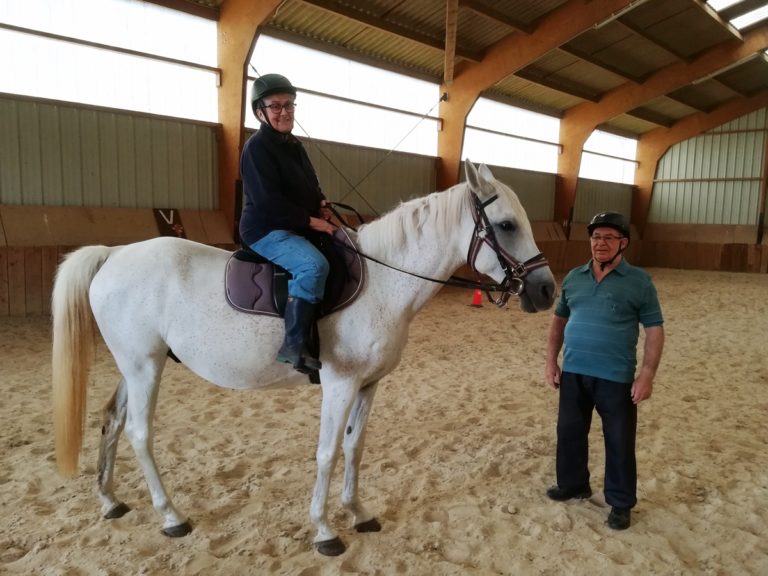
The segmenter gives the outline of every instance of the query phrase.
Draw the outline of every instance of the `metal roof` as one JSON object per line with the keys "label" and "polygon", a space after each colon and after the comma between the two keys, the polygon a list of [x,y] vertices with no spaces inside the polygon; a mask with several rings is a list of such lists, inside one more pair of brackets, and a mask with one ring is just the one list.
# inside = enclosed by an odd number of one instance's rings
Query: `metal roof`
{"label": "metal roof", "polygon": [[[668,66],[695,63],[706,51],[730,44],[738,47],[748,33],[768,30],[768,18],[739,30],[729,22],[753,10],[768,8],[768,0],[739,0],[717,12],[703,0],[637,0],[627,3],[625,8],[514,72],[485,91],[484,95],[515,105],[560,116],[582,102],[599,102],[607,92],[628,83],[642,85]],[[446,35],[449,3],[445,0],[285,0],[265,26],[263,32],[337,54],[442,83],[446,73]],[[763,46],[750,55],[694,79],[664,95],[655,97],[607,121],[601,128],[636,136],[659,126],[668,126],[696,112],[707,112],[732,99],[746,98],[768,88],[768,46]],[[489,49],[512,34],[525,34],[535,41],[540,20],[572,4],[577,0],[457,0],[458,12],[455,19],[456,43],[453,59],[458,70],[462,62],[480,62]],[[207,11],[214,19],[225,0],[174,0],[173,7],[184,9],[184,5]]]}

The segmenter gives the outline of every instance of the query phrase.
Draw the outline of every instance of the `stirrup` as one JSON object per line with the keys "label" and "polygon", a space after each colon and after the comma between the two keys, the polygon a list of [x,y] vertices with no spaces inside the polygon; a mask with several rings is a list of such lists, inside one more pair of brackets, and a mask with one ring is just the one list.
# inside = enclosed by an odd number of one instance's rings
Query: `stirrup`
{"label": "stirrup", "polygon": [[295,356],[284,354],[278,352],[277,361],[282,363],[291,364],[296,371],[305,374],[310,374],[314,372],[318,372],[322,367],[322,363],[317,359],[299,354]]}

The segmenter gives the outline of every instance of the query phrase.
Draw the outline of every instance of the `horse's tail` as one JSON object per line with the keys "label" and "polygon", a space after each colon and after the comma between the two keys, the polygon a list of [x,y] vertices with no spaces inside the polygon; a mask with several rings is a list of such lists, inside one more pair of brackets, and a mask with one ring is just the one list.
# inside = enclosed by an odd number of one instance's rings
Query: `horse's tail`
{"label": "horse's tail", "polygon": [[95,323],[89,300],[89,288],[93,279],[110,254],[111,248],[104,246],[89,246],[69,254],[58,268],[52,294],[53,338],[52,362],[53,414],[56,459],[59,472],[63,475],[72,476],[77,473],[80,448],[82,444],[86,402],[86,392],[95,341]]}

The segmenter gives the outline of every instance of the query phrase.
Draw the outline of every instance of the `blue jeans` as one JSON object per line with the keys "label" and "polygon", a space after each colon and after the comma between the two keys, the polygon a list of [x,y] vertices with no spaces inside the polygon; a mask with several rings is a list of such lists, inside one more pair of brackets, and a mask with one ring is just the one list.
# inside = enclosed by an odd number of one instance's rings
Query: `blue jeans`
{"label": "blue jeans", "polygon": [[288,292],[289,296],[300,298],[312,303],[319,303],[323,298],[326,280],[329,272],[329,264],[321,252],[305,238],[292,232],[284,230],[274,230],[256,242],[250,245],[251,249],[290,272],[292,276],[288,283]]}

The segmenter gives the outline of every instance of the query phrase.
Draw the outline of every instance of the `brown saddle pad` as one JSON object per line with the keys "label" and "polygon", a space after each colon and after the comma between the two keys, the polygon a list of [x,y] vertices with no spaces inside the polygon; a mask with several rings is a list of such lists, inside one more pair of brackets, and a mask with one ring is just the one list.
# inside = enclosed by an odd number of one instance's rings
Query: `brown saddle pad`
{"label": "brown saddle pad", "polygon": [[[282,317],[287,296],[287,284],[290,274],[280,267],[276,266],[250,250],[237,250],[228,260],[225,273],[225,292],[227,301],[233,308],[244,312]],[[335,232],[331,243],[319,236],[321,245],[313,242],[324,254],[330,263],[330,270],[326,285],[324,300],[320,308],[321,317],[341,309],[355,300],[361,290],[364,280],[364,267],[353,240],[344,229],[339,228]]]}

